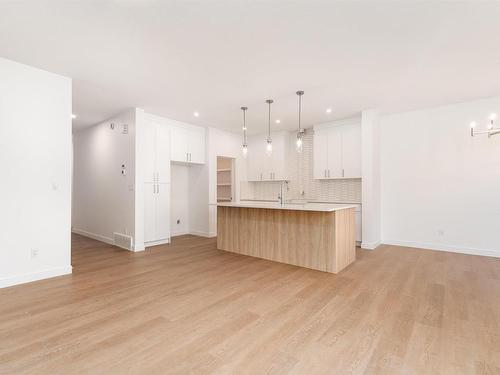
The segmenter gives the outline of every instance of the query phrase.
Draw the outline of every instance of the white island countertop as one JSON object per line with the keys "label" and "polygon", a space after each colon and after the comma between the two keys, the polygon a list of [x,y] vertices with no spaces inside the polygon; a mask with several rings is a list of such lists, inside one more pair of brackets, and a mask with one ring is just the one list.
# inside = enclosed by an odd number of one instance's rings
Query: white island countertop
{"label": "white island countertop", "polygon": [[277,202],[267,202],[246,201],[242,202],[218,202],[216,206],[223,207],[229,207],[252,208],[272,209],[289,210],[307,211],[328,212],[332,212],[340,210],[359,207],[359,204],[340,204],[318,203],[311,203],[313,202],[305,203],[293,203],[287,202],[282,205]]}

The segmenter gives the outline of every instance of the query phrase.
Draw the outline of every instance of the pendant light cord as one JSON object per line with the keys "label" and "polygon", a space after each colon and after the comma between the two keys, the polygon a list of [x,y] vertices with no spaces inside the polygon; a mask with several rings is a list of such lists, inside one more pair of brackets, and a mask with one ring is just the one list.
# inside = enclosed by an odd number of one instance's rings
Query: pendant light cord
{"label": "pendant light cord", "polygon": [[299,95],[299,107],[298,116],[299,114],[298,122],[299,134],[301,130],[301,99],[302,95]]}
{"label": "pendant light cord", "polygon": [[247,129],[246,124],[246,109],[247,111],[248,107],[244,106],[240,108],[243,112],[243,122],[244,120],[243,129],[243,145],[246,145],[247,141],[247,137],[246,133]]}
{"label": "pendant light cord", "polygon": [[268,115],[268,142],[271,141],[270,133],[271,125],[271,105],[273,102],[273,100],[272,99],[268,99],[267,101],[266,99],[266,104],[267,102],[269,106]]}
{"label": "pendant light cord", "polygon": [[271,115],[271,103],[269,100],[269,104],[268,119],[268,139],[270,139],[270,131]]}
{"label": "pendant light cord", "polygon": [[304,93],[304,91],[301,90],[296,92],[296,93],[299,97],[299,103],[298,101],[299,106],[298,111],[298,133],[300,136],[301,132],[301,102],[302,96]]}

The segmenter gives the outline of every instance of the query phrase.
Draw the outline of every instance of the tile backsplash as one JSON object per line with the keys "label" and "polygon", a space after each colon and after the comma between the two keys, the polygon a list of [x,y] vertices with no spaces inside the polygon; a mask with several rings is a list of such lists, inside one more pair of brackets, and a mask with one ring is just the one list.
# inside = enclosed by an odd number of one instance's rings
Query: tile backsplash
{"label": "tile backsplash", "polygon": [[[299,154],[294,149],[295,133],[290,133],[290,146],[292,151],[289,154],[286,167],[288,171],[289,178],[288,189],[285,196],[286,199],[303,199],[313,201],[334,202],[361,203],[362,195],[362,188],[361,179],[317,180],[313,178],[313,130],[308,128],[303,138],[303,152]],[[277,200],[280,189],[280,183],[271,181],[265,182],[253,182],[241,181],[241,200]]]}

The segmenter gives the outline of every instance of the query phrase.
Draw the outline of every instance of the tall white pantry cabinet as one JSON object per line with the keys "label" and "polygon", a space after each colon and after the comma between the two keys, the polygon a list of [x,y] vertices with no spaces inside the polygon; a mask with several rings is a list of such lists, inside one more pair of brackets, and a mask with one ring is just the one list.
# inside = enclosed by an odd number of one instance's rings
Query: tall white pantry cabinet
{"label": "tall white pantry cabinet", "polygon": [[144,209],[144,239],[145,247],[162,244],[170,242],[171,232],[170,218],[171,212],[171,163],[176,163],[184,165],[205,164],[205,152],[206,128],[151,115],[147,113],[142,124],[141,133],[142,139],[141,143],[143,159]]}
{"label": "tall white pantry cabinet", "polygon": [[170,129],[167,125],[156,122],[152,119],[146,118],[144,124],[143,132],[144,162],[144,235],[145,246],[148,246],[170,242],[170,146],[171,142],[170,135]]}

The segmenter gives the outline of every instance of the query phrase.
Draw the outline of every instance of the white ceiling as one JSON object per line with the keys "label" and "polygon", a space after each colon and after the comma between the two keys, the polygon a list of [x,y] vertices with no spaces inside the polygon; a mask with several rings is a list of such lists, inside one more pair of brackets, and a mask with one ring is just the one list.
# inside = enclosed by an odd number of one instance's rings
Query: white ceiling
{"label": "white ceiling", "polygon": [[[0,1],[0,56],[38,67],[73,78],[73,108],[78,117],[74,124],[77,128],[97,123],[129,107],[139,107],[156,114],[184,121],[237,131],[241,129],[241,105],[248,105],[248,124],[250,132],[263,131],[267,128],[266,98],[274,98],[273,119],[281,119],[281,125],[272,124],[274,129],[292,129],[296,128],[297,104],[296,90],[303,89],[303,123],[307,125],[355,115],[364,109],[378,108],[386,113],[456,102],[500,94],[500,2],[437,2],[403,1],[399,2],[271,1],[208,0],[188,1],[121,0],[111,1]],[[335,109],[329,116],[325,112],[327,106]],[[193,111],[199,111],[200,117],[193,117]]]}

